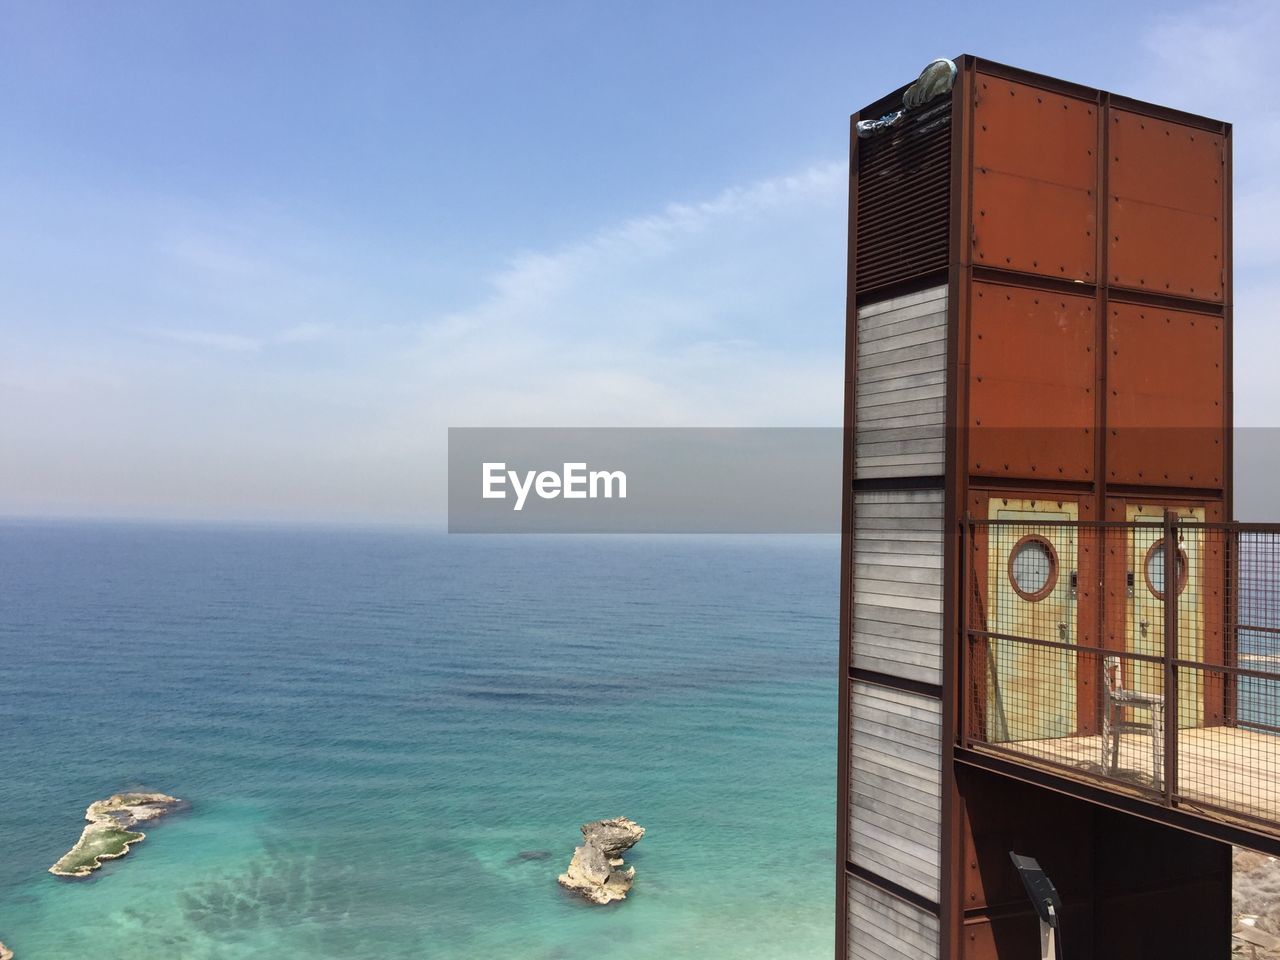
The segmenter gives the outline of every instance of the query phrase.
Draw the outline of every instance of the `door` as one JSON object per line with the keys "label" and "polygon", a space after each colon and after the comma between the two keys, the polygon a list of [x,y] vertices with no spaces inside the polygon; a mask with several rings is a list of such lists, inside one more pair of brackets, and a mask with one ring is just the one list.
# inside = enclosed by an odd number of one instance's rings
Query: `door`
{"label": "door", "polygon": [[[1165,549],[1163,534],[1164,506],[1126,504],[1126,521],[1135,525],[1129,532],[1126,580],[1126,649],[1132,652],[1160,657],[1164,655]],[[1177,547],[1178,658],[1204,662],[1204,579],[1203,575],[1204,531],[1182,529]],[[1183,668],[1178,671],[1178,721],[1180,727],[1202,726],[1204,718],[1204,674],[1200,671]],[[1159,696],[1164,693],[1164,666],[1125,660],[1122,685]],[[1178,508],[1179,520],[1201,523],[1206,519],[1204,507]]]}
{"label": "door", "polygon": [[1043,526],[1048,521],[1077,521],[1077,503],[992,497],[988,518],[1016,523],[989,527],[987,582],[989,586],[988,629],[993,633],[1021,639],[992,639],[988,647],[987,734],[992,742],[1047,739],[1071,735],[1076,729],[1076,652],[1025,640],[1075,644],[1077,620],[1077,547],[1075,527]]}

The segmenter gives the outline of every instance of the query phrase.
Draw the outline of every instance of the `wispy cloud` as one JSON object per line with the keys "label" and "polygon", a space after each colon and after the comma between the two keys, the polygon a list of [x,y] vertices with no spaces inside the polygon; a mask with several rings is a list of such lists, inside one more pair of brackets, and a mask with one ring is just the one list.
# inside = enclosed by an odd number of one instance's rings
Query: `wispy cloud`
{"label": "wispy cloud", "polygon": [[191,347],[204,348],[235,353],[249,353],[258,352],[262,347],[262,341],[256,338],[233,334],[189,330],[150,328],[144,333],[160,340]]}
{"label": "wispy cloud", "polygon": [[[313,235],[306,258],[295,257],[288,226],[249,217],[242,229],[187,216],[184,236],[215,239],[157,246],[162,282],[146,301],[151,314],[173,319],[94,326],[91,338],[56,352],[0,357],[0,395],[28,381],[8,375],[40,359],[44,389],[16,397],[37,415],[0,421],[0,446],[16,452],[0,480],[0,499],[9,509],[64,510],[68,503],[106,512],[421,519],[443,508],[446,427],[457,425],[829,424],[837,421],[841,386],[845,163],[840,160],[635,216],[549,250],[514,253],[503,267],[476,281],[474,303],[461,310],[439,310],[428,290],[382,291],[363,264],[348,259],[344,240]],[[57,376],[50,366],[100,371],[118,386],[106,392],[78,376]]]}
{"label": "wispy cloud", "polygon": [[149,327],[140,331],[143,335],[160,341],[188,347],[233,353],[258,353],[269,347],[319,343],[334,339],[338,334],[337,327],[331,323],[304,323],[290,324],[277,331],[258,336],[254,336],[235,333],[160,327]]}
{"label": "wispy cloud", "polygon": [[654,214],[633,218],[553,251],[518,255],[488,281],[489,293],[472,307],[426,323],[416,357],[429,374],[422,408],[449,414],[452,423],[603,423],[664,424],[832,422],[839,411],[843,228],[847,165],[842,161],[813,166],[792,175],[726,190],[702,202],[670,204]]}

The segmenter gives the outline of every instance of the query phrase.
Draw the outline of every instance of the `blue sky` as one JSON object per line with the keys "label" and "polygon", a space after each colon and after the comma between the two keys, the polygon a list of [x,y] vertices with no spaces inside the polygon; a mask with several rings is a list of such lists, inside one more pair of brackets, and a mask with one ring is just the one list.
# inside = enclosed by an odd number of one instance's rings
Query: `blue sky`
{"label": "blue sky", "polygon": [[930,58],[968,52],[1230,120],[1236,125],[1237,421],[1280,426],[1275,303],[1280,291],[1280,190],[1272,173],[1280,142],[1273,64],[1280,42],[1276,4],[992,4],[676,3],[84,4],[24,2],[0,6],[0,409],[0,514],[363,521],[438,520],[448,425],[815,425],[839,423],[848,113],[917,73]]}

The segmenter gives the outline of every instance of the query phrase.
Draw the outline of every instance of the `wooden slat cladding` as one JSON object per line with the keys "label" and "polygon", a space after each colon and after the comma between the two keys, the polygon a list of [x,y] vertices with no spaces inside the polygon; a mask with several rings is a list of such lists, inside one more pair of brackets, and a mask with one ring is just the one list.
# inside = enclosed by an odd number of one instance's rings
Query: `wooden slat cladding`
{"label": "wooden slat cladding", "polygon": [[857,312],[857,378],[855,450],[855,477],[859,479],[940,476],[945,467],[945,396],[947,321],[947,289],[945,285],[869,304]]}
{"label": "wooden slat cladding", "polygon": [[921,111],[897,128],[858,142],[856,292],[862,293],[946,269],[948,256],[951,138],[951,103],[949,99]]}
{"label": "wooden slat cladding", "polygon": [[931,684],[942,683],[943,531],[943,494],[942,490],[862,491],[855,496],[852,634],[852,667]]}
{"label": "wooden slat cladding", "polygon": [[940,869],[941,702],[928,696],[853,680],[850,738],[849,826],[851,860],[857,865],[932,902],[938,901]]}
{"label": "wooden slat cladding", "polygon": [[848,939],[850,960],[931,960],[939,955],[939,923],[936,917],[879,889],[858,877],[849,880],[848,909]]}

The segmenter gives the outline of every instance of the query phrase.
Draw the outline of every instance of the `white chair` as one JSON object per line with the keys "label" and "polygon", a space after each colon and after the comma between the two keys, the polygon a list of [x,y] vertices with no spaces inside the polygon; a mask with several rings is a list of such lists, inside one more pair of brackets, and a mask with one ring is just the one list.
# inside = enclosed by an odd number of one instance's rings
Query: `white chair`
{"label": "white chair", "polygon": [[[1111,655],[1103,660],[1102,766],[1108,774],[1115,775],[1118,769],[1120,733],[1150,732],[1152,747],[1152,780],[1156,790],[1163,790],[1163,766],[1165,714],[1165,701],[1163,696],[1125,688],[1121,672],[1121,659]],[[1150,717],[1146,723],[1124,718],[1123,708],[1148,711]]]}

